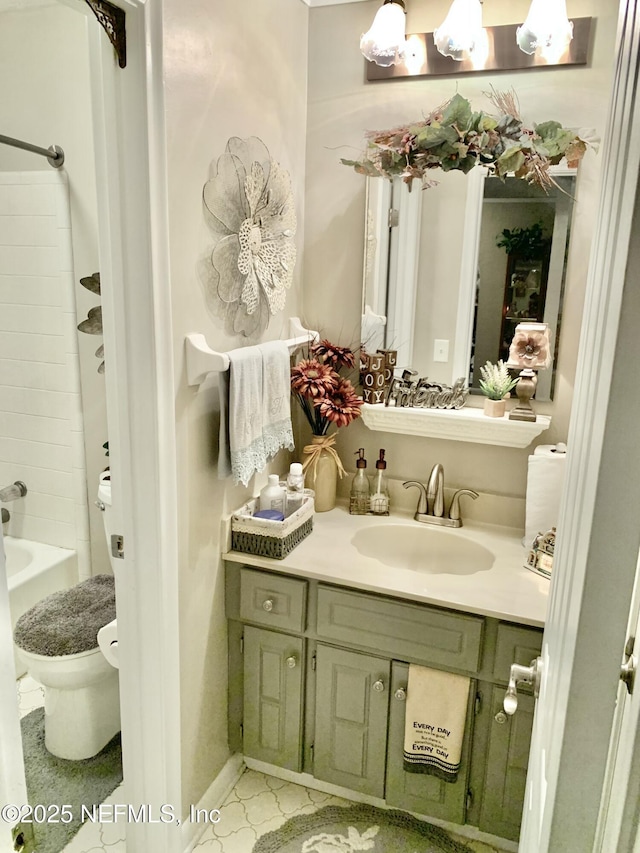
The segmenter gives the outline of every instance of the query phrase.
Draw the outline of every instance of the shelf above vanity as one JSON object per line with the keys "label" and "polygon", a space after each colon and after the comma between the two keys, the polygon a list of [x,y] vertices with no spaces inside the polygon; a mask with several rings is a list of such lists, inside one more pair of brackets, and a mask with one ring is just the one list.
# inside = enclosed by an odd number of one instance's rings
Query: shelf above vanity
{"label": "shelf above vanity", "polygon": [[482,409],[466,407],[458,410],[409,407],[397,407],[365,403],[362,407],[362,416],[364,424],[371,430],[469,442],[519,448],[524,448],[551,426],[551,416],[537,415],[536,422],[528,422],[509,420],[508,414],[501,418],[492,418],[485,415]]}

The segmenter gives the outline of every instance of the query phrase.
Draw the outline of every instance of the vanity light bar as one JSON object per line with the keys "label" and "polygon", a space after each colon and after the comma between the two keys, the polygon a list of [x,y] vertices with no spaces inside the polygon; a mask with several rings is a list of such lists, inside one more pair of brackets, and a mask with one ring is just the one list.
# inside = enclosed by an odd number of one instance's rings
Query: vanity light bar
{"label": "vanity light bar", "polygon": [[516,41],[516,31],[522,24],[514,24],[486,27],[488,46],[486,57],[476,57],[475,61],[467,60],[458,61],[439,53],[434,43],[433,33],[418,33],[407,35],[407,48],[404,58],[395,65],[384,67],[366,61],[366,81],[376,81],[396,78],[437,76],[498,70],[515,70],[562,65],[583,65],[587,63],[592,21],[592,17],[572,18],[574,27],[572,40],[563,54],[559,58],[546,59],[536,54],[528,55],[519,48]]}

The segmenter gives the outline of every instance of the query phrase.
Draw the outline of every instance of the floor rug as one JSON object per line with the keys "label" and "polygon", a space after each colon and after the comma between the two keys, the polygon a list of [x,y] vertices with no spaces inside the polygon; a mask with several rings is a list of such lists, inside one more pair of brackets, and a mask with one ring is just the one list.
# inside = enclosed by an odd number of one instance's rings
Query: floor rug
{"label": "floor rug", "polygon": [[352,807],[327,806],[311,814],[294,816],[278,829],[261,837],[254,846],[253,853],[354,853],[358,851],[370,851],[374,853],[472,853],[469,847],[456,841],[444,830],[401,811],[385,810],[366,805],[357,805]]}
{"label": "floor rug", "polygon": [[104,801],[122,780],[122,768],[120,734],[116,735],[97,756],[79,761],[73,761],[57,758],[47,751],[44,742],[44,708],[38,708],[27,715],[21,720],[26,782],[30,805],[70,805],[73,819],[70,823],[34,823],[37,853],[59,853],[81,827],[82,805],[88,810]]}

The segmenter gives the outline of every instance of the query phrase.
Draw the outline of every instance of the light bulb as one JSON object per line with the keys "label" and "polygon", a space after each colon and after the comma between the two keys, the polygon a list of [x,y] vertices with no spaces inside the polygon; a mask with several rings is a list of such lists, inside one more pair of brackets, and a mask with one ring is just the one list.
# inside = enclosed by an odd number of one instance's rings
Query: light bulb
{"label": "light bulb", "polygon": [[384,4],[377,12],[371,27],[368,32],[362,35],[360,42],[360,50],[368,60],[385,67],[396,64],[402,59],[406,44],[406,29],[404,4],[393,0],[385,0]]}
{"label": "light bulb", "polygon": [[454,0],[444,21],[434,32],[434,42],[437,49],[440,53],[459,61],[469,58],[475,47],[477,41],[482,40],[482,8],[480,0]]}
{"label": "light bulb", "polygon": [[565,0],[532,0],[528,15],[524,23],[516,30],[516,37],[518,45],[522,51],[530,55],[536,52],[546,56],[559,58],[566,49],[573,37],[573,23],[568,19]]}

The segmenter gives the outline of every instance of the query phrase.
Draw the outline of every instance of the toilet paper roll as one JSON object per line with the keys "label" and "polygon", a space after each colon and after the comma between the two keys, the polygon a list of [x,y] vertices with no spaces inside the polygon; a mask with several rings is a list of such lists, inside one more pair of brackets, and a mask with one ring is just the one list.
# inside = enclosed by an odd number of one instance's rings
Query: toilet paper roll
{"label": "toilet paper roll", "polygon": [[557,526],[559,507],[564,481],[566,462],[566,452],[562,452],[564,445],[539,445],[528,459],[527,489],[526,494],[525,533],[524,544],[526,548],[531,548],[534,539],[540,532],[545,533],[553,527]]}
{"label": "toilet paper roll", "polygon": [[98,645],[107,661],[115,668],[119,668],[118,651],[118,642],[117,619],[109,623],[99,630],[97,635]]}

